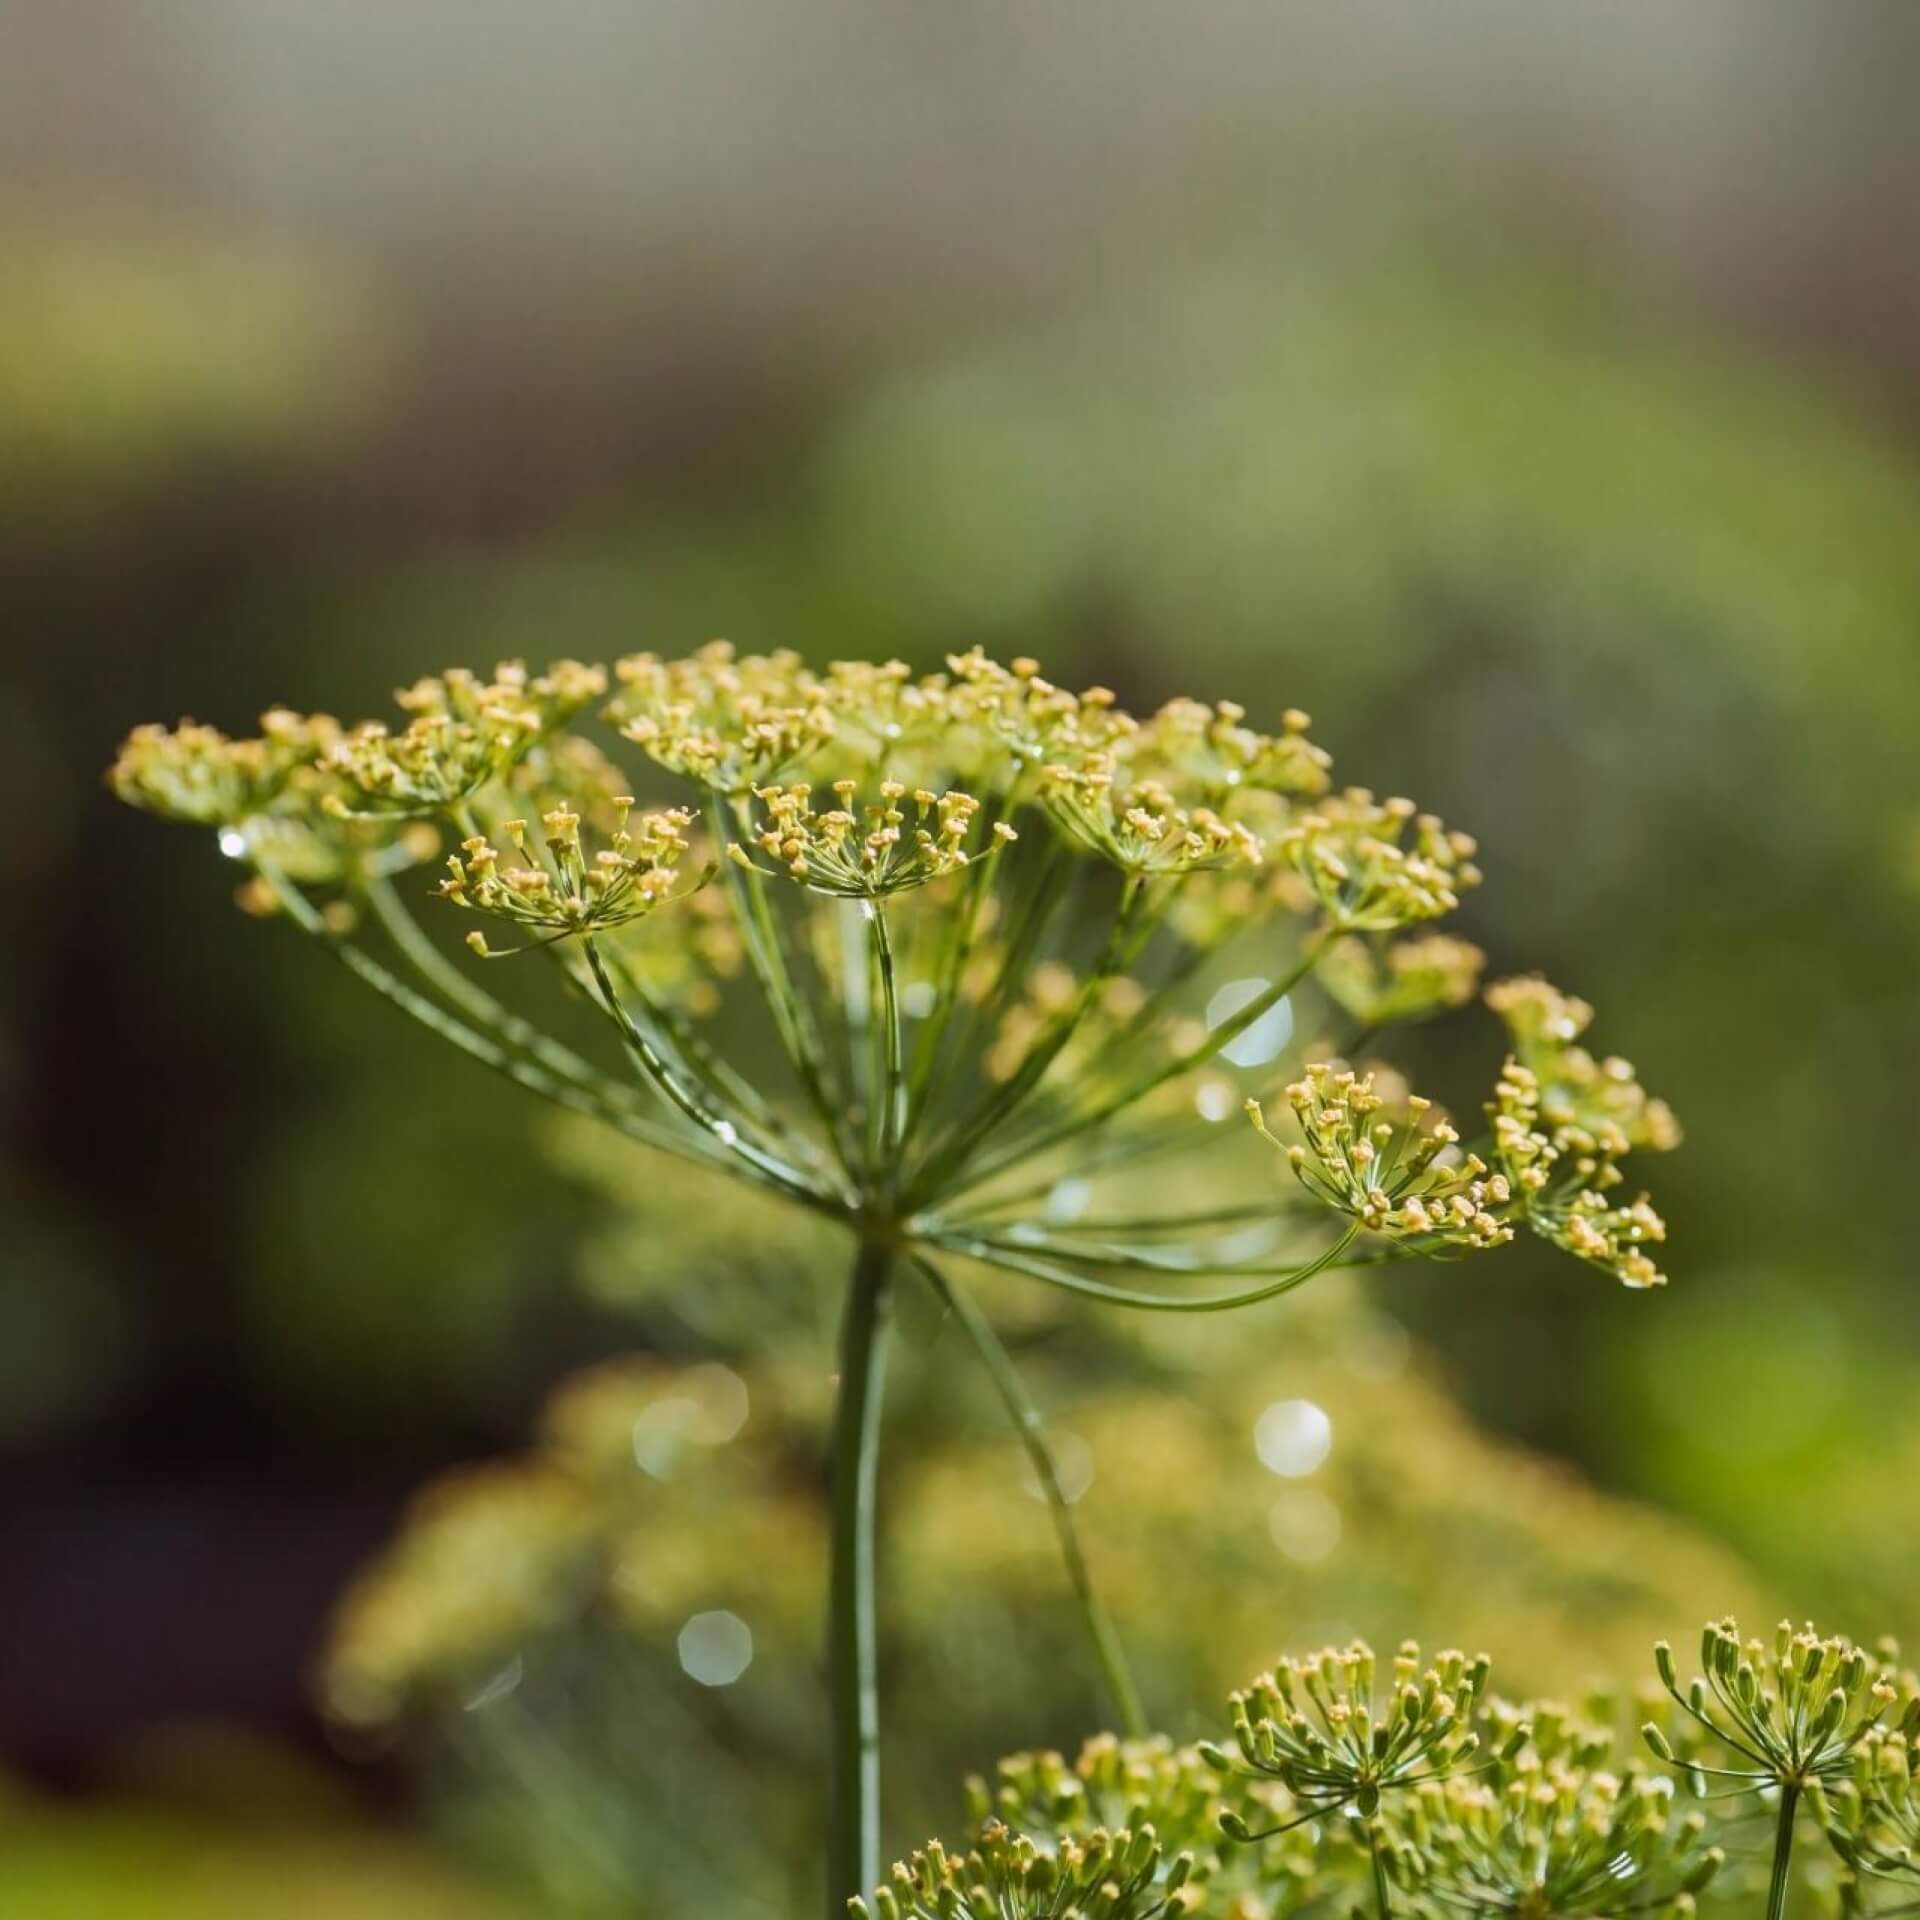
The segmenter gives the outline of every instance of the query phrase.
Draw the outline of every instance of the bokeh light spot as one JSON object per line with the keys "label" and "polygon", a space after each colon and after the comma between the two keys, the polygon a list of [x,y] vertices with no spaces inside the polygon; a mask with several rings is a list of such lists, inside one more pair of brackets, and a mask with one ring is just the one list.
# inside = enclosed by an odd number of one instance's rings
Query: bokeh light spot
{"label": "bokeh light spot", "polygon": [[746,1623],[729,1610],[715,1610],[692,1615],[681,1629],[676,1645],[680,1663],[686,1674],[700,1685],[716,1688],[736,1683],[750,1666],[753,1656],[752,1634]]}
{"label": "bokeh light spot", "polygon": [[1307,1399],[1277,1401],[1265,1409],[1255,1425],[1255,1447],[1259,1458],[1269,1470],[1284,1477],[1302,1477],[1315,1471],[1328,1458],[1332,1443],[1332,1422],[1323,1409]]}

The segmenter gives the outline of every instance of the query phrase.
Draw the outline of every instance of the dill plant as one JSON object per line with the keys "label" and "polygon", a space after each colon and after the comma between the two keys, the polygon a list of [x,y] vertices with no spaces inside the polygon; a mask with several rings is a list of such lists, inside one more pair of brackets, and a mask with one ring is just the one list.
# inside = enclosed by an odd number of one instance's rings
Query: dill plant
{"label": "dill plant", "polygon": [[[1473,1253],[1530,1230],[1633,1287],[1658,1285],[1663,1222],[1644,1196],[1622,1200],[1623,1158],[1675,1144],[1678,1128],[1626,1065],[1580,1044],[1592,1009],[1530,977],[1488,991],[1511,1042],[1477,1142],[1384,1070],[1351,1064],[1394,1026],[1471,1000],[1482,956],[1431,926],[1480,880],[1473,841],[1408,801],[1335,785],[1303,712],[1258,731],[1238,705],[1181,699],[1136,719],[1105,688],[1068,693],[1023,659],[1003,666],[975,650],[924,676],[897,662],[808,665],[790,652],[746,657],[717,642],[685,658],[444,672],[401,692],[399,721],[356,724],[276,708],[246,740],[195,723],[135,730],[109,776],[131,804],[206,829],[246,872],[241,905],[294,927],[395,1006],[489,1069],[672,1158],[723,1171],[846,1228],[851,1239],[832,1442],[828,1660],[833,1742],[828,1878],[831,1911],[878,1879],[879,1706],[874,1613],[875,1487],[890,1324],[902,1282],[925,1284],[975,1346],[1044,1490],[1093,1648],[1125,1731],[1139,1736],[1145,1717],[1111,1621],[1092,1587],[1040,1413],[956,1266],[974,1262],[1116,1309],[1190,1315],[1254,1306],[1339,1266]],[[1330,1033],[1296,1082],[1247,1110],[1300,1177],[1278,1192],[1253,1161],[1218,1153],[1219,1132],[1277,1046],[1253,1044],[1319,973]],[[561,1026],[497,995],[480,970],[511,955],[554,992],[599,1014],[624,1072],[562,1040]],[[405,897],[437,855],[441,906],[469,919],[467,965],[447,953]],[[1139,1173],[1178,1165],[1179,1205],[1140,1201]],[[1143,1871],[1149,1849],[1117,1841],[1100,1872]],[[932,1864],[914,1898],[948,1910],[948,1870]],[[645,801],[612,756],[622,745],[655,790]],[[1050,1870],[993,1855],[1036,1887]]]}

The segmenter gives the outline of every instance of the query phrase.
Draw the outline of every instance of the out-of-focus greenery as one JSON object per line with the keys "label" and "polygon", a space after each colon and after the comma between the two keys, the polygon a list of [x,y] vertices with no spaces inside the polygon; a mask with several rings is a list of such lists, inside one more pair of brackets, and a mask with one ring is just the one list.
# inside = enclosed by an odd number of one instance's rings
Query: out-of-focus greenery
{"label": "out-of-focus greenery", "polygon": [[99,1920],[102,1915],[138,1914],[155,1920],[205,1920],[214,1915],[270,1915],[290,1920],[531,1920],[538,1911],[406,1839],[345,1814],[332,1795],[255,1745],[225,1753],[211,1776],[199,1754],[173,1754],[164,1793],[125,1793],[81,1806],[63,1805],[0,1787],[0,1911],[47,1920]]}
{"label": "out-of-focus greenery", "polygon": [[360,425],[378,357],[372,320],[347,279],[305,258],[277,258],[169,223],[119,216],[55,224],[0,207],[0,510],[29,520],[80,511],[95,515],[134,488],[216,456],[229,460],[348,435]]}

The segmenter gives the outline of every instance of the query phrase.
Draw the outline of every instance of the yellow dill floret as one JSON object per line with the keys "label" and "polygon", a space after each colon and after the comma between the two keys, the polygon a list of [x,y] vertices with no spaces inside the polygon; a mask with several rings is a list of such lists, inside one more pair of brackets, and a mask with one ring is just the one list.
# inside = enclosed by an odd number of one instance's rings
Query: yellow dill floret
{"label": "yellow dill floret", "polygon": [[1443,933],[1430,933],[1379,947],[1356,935],[1330,942],[1319,961],[1315,977],[1336,1002],[1366,1028],[1412,1021],[1467,1004],[1473,997],[1487,956],[1472,943]]}
{"label": "yellow dill floret", "polygon": [[184,719],[175,729],[152,723],[135,728],[123,744],[106,778],[116,795],[129,804],[185,824],[216,827],[236,825],[273,804],[314,757],[339,737],[339,724],[327,715],[302,716],[278,707],[261,716],[261,736],[234,740],[216,728]]}
{"label": "yellow dill floret", "polygon": [[[1426,1120],[1432,1104],[1416,1095],[1406,1098],[1404,1121],[1382,1117],[1385,1104],[1370,1074],[1363,1077],[1326,1063],[1315,1063],[1286,1091],[1305,1140],[1282,1149],[1307,1191],[1370,1230],[1434,1247],[1500,1245],[1514,1236],[1504,1214],[1514,1195],[1509,1179],[1473,1155],[1457,1156],[1458,1133],[1445,1119]],[[1249,1100],[1245,1107],[1256,1130],[1279,1147],[1258,1102]]]}
{"label": "yellow dill floret", "polygon": [[[545,835],[536,853],[525,821],[508,822],[505,831],[521,862],[503,867],[498,849],[483,836],[469,837],[448,861],[449,877],[440,884],[440,895],[459,906],[509,921],[546,941],[617,928],[640,918],[674,896],[679,867],[690,846],[686,835],[692,816],[680,808],[631,817],[632,797],[620,796],[615,826],[606,846],[587,856],[577,814],[560,807],[542,816]],[[468,936],[468,944],[481,957],[494,957],[479,931]]]}
{"label": "yellow dill floret", "polygon": [[1633,1148],[1667,1152],[1680,1144],[1683,1132],[1668,1103],[1645,1093],[1630,1062],[1616,1055],[1599,1058],[1575,1043],[1590,1023],[1594,1012],[1589,1003],[1564,994],[1539,975],[1497,981],[1488,987],[1485,1000],[1509,1027],[1518,1061],[1535,1075],[1541,1118],[1550,1129],[1587,1132],[1614,1158]]}
{"label": "yellow dill floret", "polygon": [[333,740],[319,758],[320,768],[340,780],[344,789],[322,803],[337,816],[420,817],[458,810],[491,782],[508,774],[537,743],[605,691],[604,671],[566,660],[535,677],[519,662],[502,663],[488,681],[464,669],[450,669],[397,692],[395,701],[413,718],[397,733],[380,721],[365,722]]}
{"label": "yellow dill floret", "polygon": [[1133,876],[1167,876],[1228,867],[1259,865],[1265,856],[1261,840],[1242,824],[1228,821],[1210,807],[1182,807],[1169,787],[1157,780],[1126,782],[1112,752],[1096,748],[1070,761],[1051,761],[1042,768],[1042,798],[1069,838]]}
{"label": "yellow dill floret", "polygon": [[835,718],[819,680],[796,654],[784,650],[763,656],[739,656],[729,642],[713,641],[686,659],[667,661],[649,652],[627,656],[614,664],[618,690],[607,710],[623,733],[665,769],[724,795],[740,796],[835,738]]}
{"label": "yellow dill floret", "polygon": [[1511,1180],[1529,1224],[1546,1240],[1638,1290],[1665,1285],[1665,1277],[1646,1249],[1665,1241],[1667,1227],[1644,1193],[1626,1205],[1609,1198],[1624,1178],[1617,1164],[1630,1145],[1626,1136],[1608,1123],[1593,1131],[1574,1118],[1556,1124],[1544,1116],[1539,1078],[1516,1059],[1509,1056],[1487,1110],[1493,1133],[1495,1160]]}
{"label": "yellow dill floret", "polygon": [[1138,722],[1119,708],[1110,689],[1097,687],[1075,694],[1042,677],[1037,661],[1022,656],[1003,666],[977,647],[964,654],[948,656],[949,674],[934,683],[941,691],[944,716],[950,724],[976,729],[998,741],[1018,765],[1031,767],[1064,752],[1084,752],[1109,747],[1138,729]]}
{"label": "yellow dill floret", "polygon": [[856,1898],[850,1905],[858,1920],[1056,1920],[1151,1920],[1183,1910],[1182,1893],[1194,1869],[1191,1854],[1168,1855],[1152,1828],[1105,1830],[1065,1838],[1045,1850],[1031,1838],[990,1820],[965,1856],[950,1855],[937,1841],[893,1868],[889,1884],[875,1891],[872,1902]]}
{"label": "yellow dill floret", "polygon": [[[747,869],[782,872],[816,891],[853,898],[877,898],[926,884],[964,868],[974,857],[965,847],[982,803],[965,791],[909,790],[898,781],[882,782],[876,800],[860,801],[855,780],[833,782],[834,805],[820,810],[813,805],[813,788],[805,783],[755,788],[761,819],[749,846],[731,845],[729,856]],[[996,822],[986,850],[994,851],[1018,838],[1011,824]],[[754,857],[755,851],[775,865],[764,868]]]}
{"label": "yellow dill floret", "polygon": [[1279,834],[1276,852],[1302,876],[1335,932],[1387,932],[1447,913],[1458,906],[1460,893],[1480,883],[1481,875],[1472,858],[1477,845],[1469,835],[1447,828],[1436,815],[1420,813],[1412,801],[1397,797],[1378,802],[1368,789],[1354,787],[1326,799]]}
{"label": "yellow dill floret", "polygon": [[1268,735],[1245,725],[1245,708],[1232,701],[1207,702],[1179,697],[1160,708],[1127,743],[1128,760],[1143,775],[1158,771],[1178,786],[1195,788],[1219,800],[1241,790],[1310,797],[1326,793],[1330,784],[1331,755],[1306,737],[1311,717],[1296,708],[1286,711],[1280,734]]}

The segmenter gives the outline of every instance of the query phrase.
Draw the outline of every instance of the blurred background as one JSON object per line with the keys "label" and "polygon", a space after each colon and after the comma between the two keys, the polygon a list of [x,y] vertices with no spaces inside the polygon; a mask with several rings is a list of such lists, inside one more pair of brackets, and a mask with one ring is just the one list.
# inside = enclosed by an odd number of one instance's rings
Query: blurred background
{"label": "blurred background", "polygon": [[[1214,1348],[1007,1312],[1088,1463],[1085,1522],[1172,1730],[1278,1647],[1355,1626],[1490,1643],[1525,1684],[1572,1687],[1735,1603],[1919,1633],[1920,1317],[1903,1210],[1920,1056],[1920,150],[1920,16],[1896,0],[1151,6],[667,4],[19,0],[0,11],[0,871],[10,910],[0,996],[0,1906],[27,1914],[461,1915],[784,1910],[804,1838],[817,1542],[804,1481],[833,1294],[789,1222],[740,1214],[717,1242],[648,1164],[553,1123],[399,1023],[283,930],[242,921],[209,848],[114,807],[99,774],[132,722],[187,714],[241,731],[274,700],[358,715],[440,665],[736,642],[932,662],[978,641],[1150,704],[1177,692],[1310,710],[1343,775],[1411,794],[1480,835],[1489,882],[1460,923],[1501,968],[1540,966],[1584,996],[1691,1134],[1660,1174],[1675,1285],[1650,1299],[1525,1255],[1334,1289]],[[900,1389],[893,1665],[916,1683],[898,1743],[897,1843],[952,1815],[960,1770],[1094,1725],[1043,1529],[987,1407],[926,1373]],[[315,1681],[340,1595],[377,1557],[461,1617],[323,1715]],[[675,1570],[626,1618],[582,1618],[545,1547],[631,1527]],[[637,1510],[577,1434],[666,1407],[672,1444]],[[1273,1471],[1251,1443],[1261,1409],[1305,1404],[1332,1426],[1324,1459]],[[1477,1086],[1495,1041],[1473,1015],[1426,1042],[1436,1075]],[[398,1535],[409,1496],[458,1467],[469,1472]]]}

